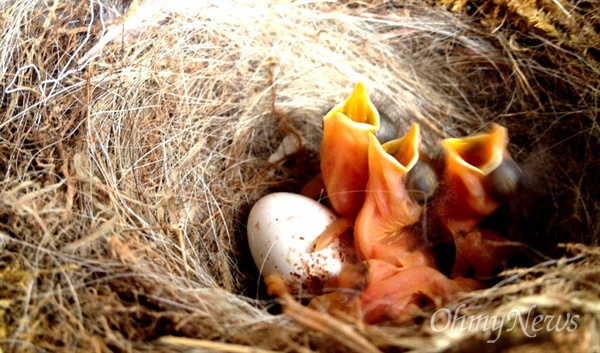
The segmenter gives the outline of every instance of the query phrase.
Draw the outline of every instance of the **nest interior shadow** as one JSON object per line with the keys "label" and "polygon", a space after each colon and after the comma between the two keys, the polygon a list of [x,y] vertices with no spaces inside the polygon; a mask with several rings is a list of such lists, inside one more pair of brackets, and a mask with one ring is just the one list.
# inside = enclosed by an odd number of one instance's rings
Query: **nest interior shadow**
{"label": "nest interior shadow", "polygon": [[[297,191],[317,172],[322,116],[349,93],[357,80],[366,82],[376,106],[396,123],[402,133],[415,121],[422,126],[427,148],[434,152],[437,139],[483,131],[494,121],[509,128],[511,153],[525,172],[524,192],[498,216],[510,220],[505,232],[533,249],[541,266],[513,270],[491,291],[465,297],[472,312],[495,314],[513,305],[536,302],[538,312],[581,316],[576,332],[549,332],[536,338],[507,334],[496,347],[569,347],[581,352],[598,346],[598,300],[600,212],[599,160],[600,134],[598,123],[600,79],[597,52],[598,5],[592,2],[567,2],[558,11],[550,0],[531,8],[513,1],[436,4],[416,2],[302,2],[170,5],[162,1],[39,2],[14,0],[2,3],[0,64],[2,84],[0,107],[0,247],[0,346],[5,350],[136,351],[183,351],[192,347],[218,351],[255,347],[267,350],[353,350],[349,347],[331,348],[328,333],[309,330],[276,312],[276,302],[268,299],[246,247],[245,224],[251,205],[270,191]],[[491,332],[465,332],[450,340],[427,329],[427,318],[421,326],[353,328],[380,350],[459,350],[485,343]],[[302,150],[279,164],[266,161],[288,133],[302,137]]]}

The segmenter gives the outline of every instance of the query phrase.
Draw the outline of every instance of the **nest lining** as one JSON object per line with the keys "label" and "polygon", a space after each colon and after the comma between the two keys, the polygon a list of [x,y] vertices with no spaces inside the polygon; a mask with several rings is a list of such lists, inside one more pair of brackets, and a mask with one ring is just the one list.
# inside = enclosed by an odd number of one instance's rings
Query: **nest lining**
{"label": "nest lining", "polygon": [[[515,34],[509,22],[493,33],[476,18],[417,3],[274,3],[171,8],[158,1],[129,7],[119,2],[58,2],[11,1],[3,4],[1,66],[3,79],[0,153],[2,174],[1,230],[0,340],[3,350],[170,351],[193,347],[219,351],[250,351],[250,347],[287,351],[330,349],[330,333],[305,329],[288,317],[269,313],[277,304],[258,294],[262,286],[246,251],[244,222],[250,207],[259,197],[277,190],[296,191],[317,172],[317,152],[321,134],[321,116],[344,97],[358,79],[368,83],[376,105],[405,130],[413,120],[421,123],[430,149],[440,137],[459,136],[483,129],[493,120],[509,127],[514,157],[530,172],[532,193],[505,212],[516,214],[514,237],[548,256],[560,241],[583,242],[568,247],[562,260],[547,259],[543,266],[513,271],[499,286],[464,299],[473,313],[500,313],[512,304],[536,302],[541,312],[577,313],[583,318],[576,333],[554,332],[536,340],[506,334],[498,349],[531,345],[593,350],[598,344],[598,249],[598,187],[594,181],[600,169],[594,154],[598,146],[598,66],[586,48],[534,28]],[[427,312],[423,323],[408,327],[349,327],[379,349],[457,351],[484,343],[491,332],[434,333],[428,330]],[[305,143],[301,152],[276,165],[266,162],[284,136],[297,133]],[[96,51],[108,32],[117,35]]]}

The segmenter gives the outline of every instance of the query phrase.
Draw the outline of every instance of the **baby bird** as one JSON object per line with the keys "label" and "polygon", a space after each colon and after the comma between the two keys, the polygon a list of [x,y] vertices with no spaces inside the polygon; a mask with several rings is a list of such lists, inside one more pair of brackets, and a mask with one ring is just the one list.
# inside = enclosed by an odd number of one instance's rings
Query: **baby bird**
{"label": "baby bird", "polygon": [[436,267],[436,262],[431,251],[431,247],[413,227],[420,219],[424,207],[411,197],[407,188],[407,180],[409,173],[419,162],[421,138],[419,126],[414,123],[409,132],[403,137],[381,145],[375,137],[371,135],[369,139],[368,154],[368,171],[369,175],[364,203],[356,219],[354,234],[354,245],[355,249],[362,259],[376,259],[383,260],[393,265],[402,267],[415,266],[423,266]]}
{"label": "baby bird", "polygon": [[453,236],[456,244],[456,258],[452,274],[462,276],[470,272],[476,277],[491,276],[499,265],[509,260],[515,254],[509,241],[492,230],[480,227],[481,222],[495,211],[499,206],[502,198],[507,197],[516,191],[520,177],[520,170],[507,151],[508,135],[506,128],[493,123],[490,132],[463,138],[446,139],[441,142],[445,155],[445,164],[440,183],[440,190],[431,207],[429,214],[443,224]]}

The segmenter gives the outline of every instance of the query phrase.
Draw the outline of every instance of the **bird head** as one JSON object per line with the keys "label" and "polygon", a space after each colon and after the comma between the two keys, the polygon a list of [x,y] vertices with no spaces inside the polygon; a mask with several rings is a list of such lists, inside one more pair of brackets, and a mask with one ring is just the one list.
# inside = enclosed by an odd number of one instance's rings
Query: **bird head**
{"label": "bird head", "polygon": [[373,135],[369,137],[368,160],[369,178],[366,187],[366,194],[364,203],[355,223],[354,240],[355,248],[363,259],[378,259],[386,261],[397,266],[407,266],[422,265],[435,267],[435,262],[429,250],[429,244],[424,244],[419,232],[415,232],[412,226],[419,221],[423,209],[422,205],[411,197],[406,187],[407,176],[410,171],[419,161],[421,139],[420,130],[418,124],[413,124],[408,133],[403,137],[381,145]]}
{"label": "bird head", "polygon": [[381,207],[385,208],[387,213],[395,210],[399,213],[405,213],[397,209],[404,201],[408,200],[408,192],[405,185],[409,171],[416,165],[419,160],[421,137],[419,126],[414,123],[406,135],[398,139],[393,140],[381,145],[374,136],[369,136],[368,157],[368,163],[369,179],[367,185],[367,192],[369,195],[370,202],[375,202]]}
{"label": "bird head", "polygon": [[446,139],[440,142],[445,153],[445,164],[440,191],[443,195],[438,197],[435,207],[437,215],[448,220],[449,227],[453,233],[460,231],[470,231],[481,219],[490,215],[498,208],[499,202],[490,191],[490,187],[498,177],[495,172],[503,169],[504,161],[509,160],[507,149],[508,141],[507,129],[499,125],[493,124],[490,132],[463,138],[456,138]]}
{"label": "bird head", "polygon": [[368,152],[369,136],[378,131],[380,124],[380,117],[377,110],[370,100],[363,84],[359,82],[348,99],[336,106],[327,113],[323,119],[323,138],[320,151],[322,176],[331,206],[336,212],[345,217],[352,218],[356,217],[364,200],[364,190],[368,176]]}

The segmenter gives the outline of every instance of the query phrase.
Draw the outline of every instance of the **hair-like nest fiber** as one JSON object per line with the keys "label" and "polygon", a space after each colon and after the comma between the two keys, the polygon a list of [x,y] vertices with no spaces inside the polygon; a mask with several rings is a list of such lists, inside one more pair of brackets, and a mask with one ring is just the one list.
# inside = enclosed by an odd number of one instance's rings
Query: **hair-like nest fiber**
{"label": "hair-like nest fiber", "polygon": [[[271,191],[296,191],[317,172],[322,114],[347,96],[358,79],[366,83],[378,108],[397,122],[403,132],[414,120],[422,125],[429,149],[435,140],[484,130],[495,121],[509,128],[512,155],[523,167],[528,188],[508,210],[514,239],[527,243],[540,261],[536,266],[508,271],[496,287],[464,296],[464,313],[500,315],[518,307],[532,308],[537,314],[578,316],[577,330],[550,330],[528,337],[516,329],[506,333],[495,343],[486,343],[496,332],[476,329],[433,332],[426,312],[423,322],[403,327],[345,325],[344,331],[366,339],[372,350],[413,351],[548,351],[598,351],[600,347],[600,251],[597,246],[600,231],[599,162],[600,134],[597,118],[600,107],[600,5],[595,1],[556,0],[411,2],[349,1],[281,1],[273,2],[209,1],[124,3],[112,0],[68,1],[5,0],[0,7],[0,69],[2,88],[0,106],[0,349],[6,351],[214,351],[237,352],[292,351],[355,351],[357,347],[330,339],[340,328],[310,330],[285,315],[276,315],[276,302],[258,294],[263,288],[247,252],[244,221],[253,202]],[[279,164],[266,161],[288,133],[302,137],[303,149]]]}

